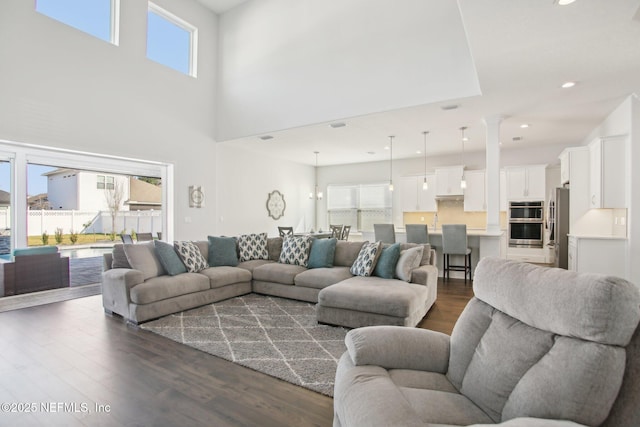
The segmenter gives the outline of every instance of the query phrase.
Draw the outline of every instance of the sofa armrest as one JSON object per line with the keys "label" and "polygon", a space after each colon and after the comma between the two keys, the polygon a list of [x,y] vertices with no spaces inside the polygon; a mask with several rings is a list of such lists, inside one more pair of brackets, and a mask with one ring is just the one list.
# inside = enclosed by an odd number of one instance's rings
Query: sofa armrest
{"label": "sofa armrest", "polygon": [[493,427],[497,426],[510,427],[587,427],[580,424],[565,420],[556,420],[526,417],[524,418],[516,418],[497,424],[475,424],[468,427]]}
{"label": "sofa armrest", "polygon": [[144,275],[142,271],[133,269],[115,268],[102,273],[102,288],[103,306],[105,310],[119,314],[128,319],[129,317],[130,291],[132,287],[144,282]]}
{"label": "sofa armrest", "polygon": [[432,285],[437,287],[438,271],[437,267],[434,265],[423,265],[416,268],[411,271],[411,283],[420,284],[426,286],[432,286]]}
{"label": "sofa armrest", "polygon": [[367,365],[374,365],[389,369],[409,369],[445,373],[448,369],[450,342],[450,337],[445,334],[431,330],[393,326],[370,326],[354,329],[348,332],[345,341],[346,347],[351,359],[356,366]]}

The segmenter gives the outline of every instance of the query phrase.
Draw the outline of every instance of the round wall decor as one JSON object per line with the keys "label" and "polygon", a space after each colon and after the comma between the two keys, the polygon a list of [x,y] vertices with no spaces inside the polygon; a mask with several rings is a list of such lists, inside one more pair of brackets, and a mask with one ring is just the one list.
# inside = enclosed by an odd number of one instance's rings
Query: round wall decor
{"label": "round wall decor", "polygon": [[277,190],[275,190],[269,193],[266,205],[269,216],[275,220],[279,219],[283,216],[286,207],[286,203],[284,199],[284,195]]}

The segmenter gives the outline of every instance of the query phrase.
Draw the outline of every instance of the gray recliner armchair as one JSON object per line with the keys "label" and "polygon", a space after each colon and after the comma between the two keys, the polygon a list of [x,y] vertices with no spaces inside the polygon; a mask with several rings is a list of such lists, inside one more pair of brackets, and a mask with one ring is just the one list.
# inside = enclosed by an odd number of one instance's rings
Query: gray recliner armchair
{"label": "gray recliner armchair", "polygon": [[583,274],[494,258],[485,258],[477,266],[474,283],[475,296],[468,304],[455,326],[451,336],[429,330],[388,326],[375,326],[351,330],[346,337],[347,351],[340,359],[336,375],[334,398],[334,426],[435,426],[500,424],[506,426],[586,426],[627,427],[640,426],[640,335],[637,328],[640,317],[640,292],[636,286],[622,279],[594,274]]}

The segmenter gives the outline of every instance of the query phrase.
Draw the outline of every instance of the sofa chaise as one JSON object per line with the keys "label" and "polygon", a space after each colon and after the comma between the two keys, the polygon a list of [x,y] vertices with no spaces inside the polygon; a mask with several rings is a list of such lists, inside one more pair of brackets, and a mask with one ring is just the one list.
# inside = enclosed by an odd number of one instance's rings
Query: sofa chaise
{"label": "sofa chaise", "polygon": [[638,328],[640,317],[640,292],[636,286],[622,279],[594,274],[578,273],[496,258],[485,258],[478,263],[473,286],[475,294],[457,321],[451,336],[429,330],[388,326],[365,327],[349,331],[345,339],[347,350],[338,363],[334,394],[334,426],[447,426],[499,424],[514,427],[575,426],[630,427],[640,425],[640,335]]}
{"label": "sofa chaise", "polygon": [[[353,276],[351,269],[366,242],[336,241],[329,265],[311,268],[282,261],[283,241],[281,237],[266,238],[265,253],[257,259],[242,259],[233,265],[217,265],[212,252],[212,240],[193,242],[204,260],[216,266],[201,269],[197,272],[181,272],[170,276],[157,258],[153,242],[138,243],[133,245],[115,245],[113,253],[104,254],[102,281],[103,306],[107,314],[116,314],[135,324],[251,292],[312,302],[325,301],[327,305],[318,304],[318,322],[353,327],[376,324],[394,324],[414,326],[419,322],[436,300],[438,275],[434,250],[429,245],[403,244],[401,250],[419,249],[422,256],[405,280]],[[387,298],[386,304],[373,300],[369,306],[363,306],[357,294],[355,299],[349,292],[353,287],[364,287],[370,290],[372,285],[381,297]],[[340,300],[331,289],[338,285],[337,294],[343,293],[345,301],[352,301],[352,306],[333,307],[332,301]],[[348,312],[348,316],[341,315],[342,310]],[[327,298],[322,296],[327,290]]]}

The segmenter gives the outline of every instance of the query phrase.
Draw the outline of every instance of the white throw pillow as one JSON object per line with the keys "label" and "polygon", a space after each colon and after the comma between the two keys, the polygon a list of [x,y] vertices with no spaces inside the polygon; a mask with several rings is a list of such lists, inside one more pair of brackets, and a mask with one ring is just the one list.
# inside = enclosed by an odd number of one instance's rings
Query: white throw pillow
{"label": "white throw pillow", "polygon": [[269,259],[269,256],[267,242],[267,233],[262,233],[258,234],[249,234],[238,236],[239,260],[241,262],[259,259]]}
{"label": "white throw pillow", "polygon": [[284,264],[299,265],[305,267],[307,267],[311,246],[311,238],[308,236],[301,236],[297,237],[292,235],[286,235],[283,240],[282,248],[279,259],[279,262]]}
{"label": "white throw pillow", "polygon": [[365,241],[356,259],[350,269],[351,274],[358,276],[371,276],[374,270],[377,261],[382,251],[382,241],[370,243]]}
{"label": "white throw pillow", "polygon": [[174,242],[174,247],[186,268],[188,272],[198,272],[209,267],[209,266],[202,254],[199,247],[194,242],[188,241],[178,242]]}
{"label": "white throw pillow", "polygon": [[420,266],[422,258],[424,247],[422,245],[401,251],[400,257],[396,266],[395,276],[399,279],[407,282],[411,282],[412,270]]}

